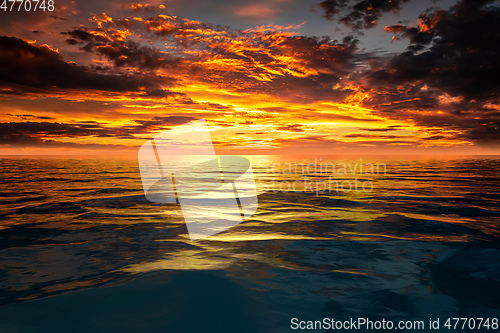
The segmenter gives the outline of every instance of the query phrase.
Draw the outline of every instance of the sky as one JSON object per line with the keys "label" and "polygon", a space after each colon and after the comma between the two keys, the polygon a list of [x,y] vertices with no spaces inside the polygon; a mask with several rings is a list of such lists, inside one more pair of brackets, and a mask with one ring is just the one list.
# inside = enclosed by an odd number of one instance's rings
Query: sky
{"label": "sky", "polygon": [[54,11],[12,11],[0,9],[0,155],[135,154],[142,144],[159,133],[196,119],[207,119],[216,151],[221,154],[273,154],[330,155],[361,154],[430,155],[500,154],[500,6],[498,1],[478,0],[451,1],[447,0],[264,0],[157,0],[141,3],[118,0],[82,1],[54,0]]}

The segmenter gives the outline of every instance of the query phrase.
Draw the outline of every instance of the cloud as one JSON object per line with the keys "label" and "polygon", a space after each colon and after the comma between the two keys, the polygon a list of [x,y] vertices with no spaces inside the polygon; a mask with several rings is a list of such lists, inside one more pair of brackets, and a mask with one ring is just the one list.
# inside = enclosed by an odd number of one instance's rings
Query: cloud
{"label": "cloud", "polygon": [[[64,138],[92,137],[103,138],[135,139],[137,134],[145,134],[151,131],[160,129],[165,130],[167,126],[176,126],[199,118],[188,116],[181,116],[173,115],[171,116],[158,116],[147,119],[141,119],[135,120],[136,125],[129,125],[114,127],[106,123],[101,123],[94,121],[86,121],[68,124],[56,122],[49,122],[45,121],[41,122],[33,121],[0,123],[0,144],[16,145],[21,144],[31,145],[29,144],[56,143],[57,139]],[[29,115],[21,115],[22,117],[40,119],[46,117],[37,117]]]}
{"label": "cloud", "polygon": [[[233,29],[195,21],[183,20],[175,16],[157,15],[136,19],[134,24],[125,30],[116,30],[119,20],[107,21],[96,28],[82,27],[65,33],[68,42],[73,45],[79,44],[84,51],[106,58],[115,68],[131,70],[145,70],[161,78],[164,85],[169,83],[168,79],[173,77],[182,78],[180,83],[172,79],[170,83],[181,85],[196,82],[241,93],[262,93],[269,94],[281,99],[308,102],[320,99],[343,99],[349,94],[349,90],[333,91],[332,86],[338,83],[341,76],[348,75],[357,64],[360,54],[356,54],[358,40],[348,36],[339,41],[324,37],[316,37],[298,36],[289,30],[297,29],[301,25],[284,27],[278,26],[267,26],[244,30]],[[127,35],[140,35],[150,39],[151,45],[129,40]],[[166,45],[170,52],[153,45]]]}
{"label": "cloud", "polygon": [[387,12],[398,12],[401,8],[402,4],[409,2],[409,0],[364,0],[360,1],[338,0],[326,0],[318,4],[323,11],[324,17],[329,20],[333,20],[336,16],[341,16],[338,20],[340,23],[357,30],[364,28],[368,29],[374,27],[383,14]]}
{"label": "cloud", "polygon": [[10,116],[19,118],[23,120],[33,119],[46,120],[53,120],[56,118],[52,117],[44,116],[40,116],[29,114],[7,114],[7,116]]}
{"label": "cloud", "polygon": [[393,119],[411,119],[421,126],[441,127],[443,131],[455,131],[463,134],[454,136],[459,141],[481,144],[491,144],[499,141],[499,123],[500,87],[498,80],[500,73],[500,9],[493,1],[484,0],[480,1],[462,0],[447,10],[427,10],[419,16],[419,27],[408,27],[401,25],[388,26],[384,30],[394,33],[397,38],[409,40],[410,44],[404,52],[394,55],[386,61],[373,61],[369,70],[358,76],[369,96],[361,104]]}
{"label": "cloud", "polygon": [[105,57],[114,63],[115,67],[135,67],[142,69],[153,70],[174,65],[182,59],[164,53],[166,52],[161,53],[151,46],[143,45],[137,42],[126,40],[128,30],[118,30],[114,29],[104,30],[102,27],[97,29],[89,29],[81,27],[70,31],[64,32],[62,34],[71,37],[65,40],[72,45],[81,45],[81,49],[90,53],[94,52]]}
{"label": "cloud", "polygon": [[11,145],[24,144],[40,144],[46,142],[47,138],[68,137],[84,136],[104,134],[104,129],[98,125],[93,123],[87,124],[67,124],[47,122],[20,122],[0,123],[0,144],[7,144]]}
{"label": "cloud", "polygon": [[[347,145],[345,141],[366,145],[374,138],[377,145],[408,144],[408,137],[397,141],[405,127],[383,126],[388,123],[409,124],[419,139],[418,144],[448,143],[465,144],[497,144],[499,123],[499,46],[500,17],[498,8],[493,2],[462,0],[447,10],[428,10],[420,15],[418,26],[387,25],[384,30],[410,42],[405,52],[386,54],[365,51],[355,38],[349,36],[337,41],[329,37],[302,36],[297,33],[301,25],[268,25],[244,30],[186,19],[172,15],[157,14],[152,7],[124,4],[114,12],[91,14],[91,23],[76,24],[60,34],[39,35],[55,47],[14,37],[0,37],[0,93],[7,102],[9,112],[19,118],[12,123],[0,123],[4,141],[32,140],[42,142],[59,138],[137,138],[153,131],[162,130],[206,114],[212,122],[228,131],[268,121],[274,126],[276,136],[300,136],[304,142]],[[353,29],[372,28],[386,12],[397,11],[408,1],[369,1],[327,0],[320,4],[327,19],[338,19]],[[345,132],[322,138],[321,129],[299,125],[305,119],[309,122],[338,122],[357,127],[361,134]],[[243,15],[276,15],[285,4],[278,1],[242,3]],[[47,102],[42,115],[32,115],[28,99],[39,96],[74,102],[69,109],[65,103]],[[99,112],[103,114],[102,123],[84,123],[82,118]],[[269,144],[298,144],[292,139],[276,140]],[[51,116],[58,114],[71,121],[66,125]],[[369,121],[383,128],[363,128]],[[82,100],[95,100],[95,104],[75,104]],[[331,140],[336,135],[341,137],[339,143]],[[85,114],[78,118],[78,110]]]}
{"label": "cloud", "polygon": [[37,46],[15,37],[0,36],[0,87],[14,87],[18,93],[34,91],[32,89],[41,89],[50,91],[61,90],[90,90],[114,92],[139,92],[145,88],[156,89],[160,88],[159,80],[139,74],[132,75],[128,74],[114,73],[94,66],[82,66],[71,63],[65,62],[57,51],[46,45]]}
{"label": "cloud", "polygon": [[406,51],[392,58],[387,67],[374,73],[372,77],[395,81],[399,83],[421,81],[425,80],[426,85],[437,87],[453,96],[463,96],[466,100],[479,99],[485,100],[497,97],[500,90],[498,79],[500,72],[500,20],[500,7],[485,5],[494,1],[480,1],[464,0],[452,7],[449,11],[439,10],[429,13],[425,13],[420,16],[420,29],[408,28],[400,32],[402,36],[410,39],[410,45]]}
{"label": "cloud", "polygon": [[318,4],[321,9],[322,9],[324,13],[324,17],[329,20],[331,20],[343,10],[345,9],[349,2],[349,0],[327,0]]}
{"label": "cloud", "polygon": [[357,49],[357,40],[347,37],[341,42],[327,38],[296,36],[288,36],[283,33],[256,33],[242,36],[232,40],[208,44],[210,51],[204,64],[210,63],[211,58],[217,66],[211,67],[204,66],[204,72],[208,74],[200,77],[203,82],[225,86],[240,93],[264,93],[285,101],[304,103],[320,100],[342,100],[349,94],[348,90],[333,90],[332,88],[344,75],[348,75],[351,70],[356,67],[354,55]]}
{"label": "cloud", "polygon": [[139,124],[144,127],[144,131],[148,131],[154,128],[157,128],[161,126],[174,125],[181,125],[188,122],[198,119],[197,117],[189,116],[157,116],[147,120],[136,120],[135,122]]}

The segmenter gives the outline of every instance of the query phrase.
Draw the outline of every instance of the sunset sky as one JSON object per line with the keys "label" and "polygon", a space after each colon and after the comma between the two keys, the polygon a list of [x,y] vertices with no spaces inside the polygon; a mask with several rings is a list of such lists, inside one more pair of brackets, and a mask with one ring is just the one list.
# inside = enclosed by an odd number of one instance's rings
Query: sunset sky
{"label": "sunset sky", "polygon": [[205,118],[212,131],[212,138],[218,153],[239,154],[496,154],[500,153],[500,6],[498,1],[337,0],[315,1],[293,0],[199,0],[195,1],[161,0],[144,3],[117,0],[83,1],[54,0],[54,12],[0,12],[0,155],[25,154],[96,154],[135,153],[144,142],[158,133],[195,119]]}

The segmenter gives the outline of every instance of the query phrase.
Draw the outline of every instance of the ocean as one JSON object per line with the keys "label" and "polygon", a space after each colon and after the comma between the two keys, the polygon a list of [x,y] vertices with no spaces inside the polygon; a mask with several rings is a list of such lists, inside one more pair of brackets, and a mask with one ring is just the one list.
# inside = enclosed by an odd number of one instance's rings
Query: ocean
{"label": "ocean", "polygon": [[[190,240],[179,205],[148,202],[144,195],[138,163],[134,158],[0,158],[0,332],[295,332],[300,331],[333,332],[498,332],[500,311],[500,157],[350,157],[250,156],[258,195],[258,209],[251,217],[221,233],[195,241]],[[336,328],[332,322],[357,321],[360,317],[373,325]],[[381,321],[404,322],[407,328],[376,327]],[[467,318],[464,326],[445,326],[449,318]],[[415,321],[423,321],[424,327],[416,327]]]}

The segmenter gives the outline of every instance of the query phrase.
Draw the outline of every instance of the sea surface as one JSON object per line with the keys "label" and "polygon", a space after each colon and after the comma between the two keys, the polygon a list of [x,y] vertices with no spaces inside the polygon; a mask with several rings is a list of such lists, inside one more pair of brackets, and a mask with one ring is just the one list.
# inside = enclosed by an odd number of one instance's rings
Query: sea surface
{"label": "sea surface", "polygon": [[[426,327],[420,330],[387,330],[391,332],[500,332],[491,328],[448,329],[443,325],[448,317],[500,318],[500,159],[491,157],[443,157],[439,158],[387,157],[320,157],[251,156],[251,160],[257,188],[259,205],[255,214],[242,223],[219,234],[195,241],[190,240],[179,205],[148,202],[144,196],[138,164],[135,159],[113,158],[0,158],[0,332],[216,332],[298,332],[291,327],[291,320],[315,321],[330,318],[345,320],[364,317],[373,320],[409,321],[424,320]],[[431,331],[427,322],[440,318],[440,328]],[[385,331],[359,328],[350,332]],[[343,331],[322,329],[307,332]]]}

